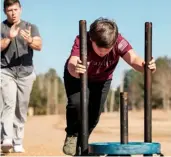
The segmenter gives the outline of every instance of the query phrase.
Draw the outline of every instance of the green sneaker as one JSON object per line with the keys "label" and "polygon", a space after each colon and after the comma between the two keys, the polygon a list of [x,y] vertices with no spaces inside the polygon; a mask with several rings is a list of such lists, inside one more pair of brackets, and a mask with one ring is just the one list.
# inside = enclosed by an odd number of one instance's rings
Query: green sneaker
{"label": "green sneaker", "polygon": [[63,152],[67,155],[75,155],[76,153],[77,141],[77,137],[73,136],[69,136],[67,135],[65,140],[63,148]]}

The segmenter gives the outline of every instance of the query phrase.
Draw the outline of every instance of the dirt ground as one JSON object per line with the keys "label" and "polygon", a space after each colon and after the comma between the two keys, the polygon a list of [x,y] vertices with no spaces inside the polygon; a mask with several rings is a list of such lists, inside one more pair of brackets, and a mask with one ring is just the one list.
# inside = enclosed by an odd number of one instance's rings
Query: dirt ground
{"label": "dirt ground", "polygon": [[[64,156],[62,149],[63,143],[65,138],[65,134],[64,130],[65,126],[65,115],[60,116],[56,115],[51,116],[39,116],[29,117],[25,127],[25,134],[24,145],[26,152],[21,154],[16,154],[12,153],[7,155],[14,156]],[[113,113],[106,113],[102,114],[100,121],[98,125],[92,134],[89,142],[101,142],[120,141],[120,121],[119,112],[115,112]],[[162,111],[153,111],[152,132],[153,130],[153,142],[160,142],[161,144],[162,152],[167,156],[171,155],[171,111],[166,112]],[[129,112],[129,141],[143,141],[144,135],[143,130],[144,126],[143,121],[144,115],[143,117],[143,112]]]}

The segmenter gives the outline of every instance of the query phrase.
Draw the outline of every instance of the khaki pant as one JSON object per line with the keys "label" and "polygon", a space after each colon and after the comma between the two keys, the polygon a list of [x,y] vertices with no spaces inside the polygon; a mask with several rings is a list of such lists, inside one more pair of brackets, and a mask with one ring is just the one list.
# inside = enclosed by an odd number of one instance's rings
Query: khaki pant
{"label": "khaki pant", "polygon": [[29,101],[30,99],[30,95],[32,88],[33,83],[36,78],[36,74],[34,72],[30,75],[26,77],[21,78],[17,78],[6,70],[5,69],[1,69],[1,77],[0,75],[1,81],[1,93],[0,97],[1,121],[2,126],[1,130],[2,135],[1,138],[4,139],[12,139],[15,145],[16,144],[22,144],[22,143],[24,136],[24,125],[26,121],[27,117],[27,113]]}

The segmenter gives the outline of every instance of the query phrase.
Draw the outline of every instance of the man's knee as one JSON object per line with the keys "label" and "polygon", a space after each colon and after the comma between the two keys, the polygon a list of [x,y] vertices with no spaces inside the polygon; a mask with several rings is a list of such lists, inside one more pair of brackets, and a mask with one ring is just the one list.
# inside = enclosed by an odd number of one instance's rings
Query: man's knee
{"label": "man's knee", "polygon": [[70,108],[74,108],[78,110],[80,110],[80,94],[78,94],[80,93],[76,94],[72,96],[71,95],[68,99],[67,109]]}

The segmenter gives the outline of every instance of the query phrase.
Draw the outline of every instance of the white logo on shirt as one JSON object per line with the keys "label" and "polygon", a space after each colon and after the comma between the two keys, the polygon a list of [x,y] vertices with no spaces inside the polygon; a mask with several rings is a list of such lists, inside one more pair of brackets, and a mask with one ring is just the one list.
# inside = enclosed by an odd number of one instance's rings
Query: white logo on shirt
{"label": "white logo on shirt", "polygon": [[121,52],[122,51],[128,46],[128,42],[124,39],[122,39],[120,43],[118,44],[118,48]]}

